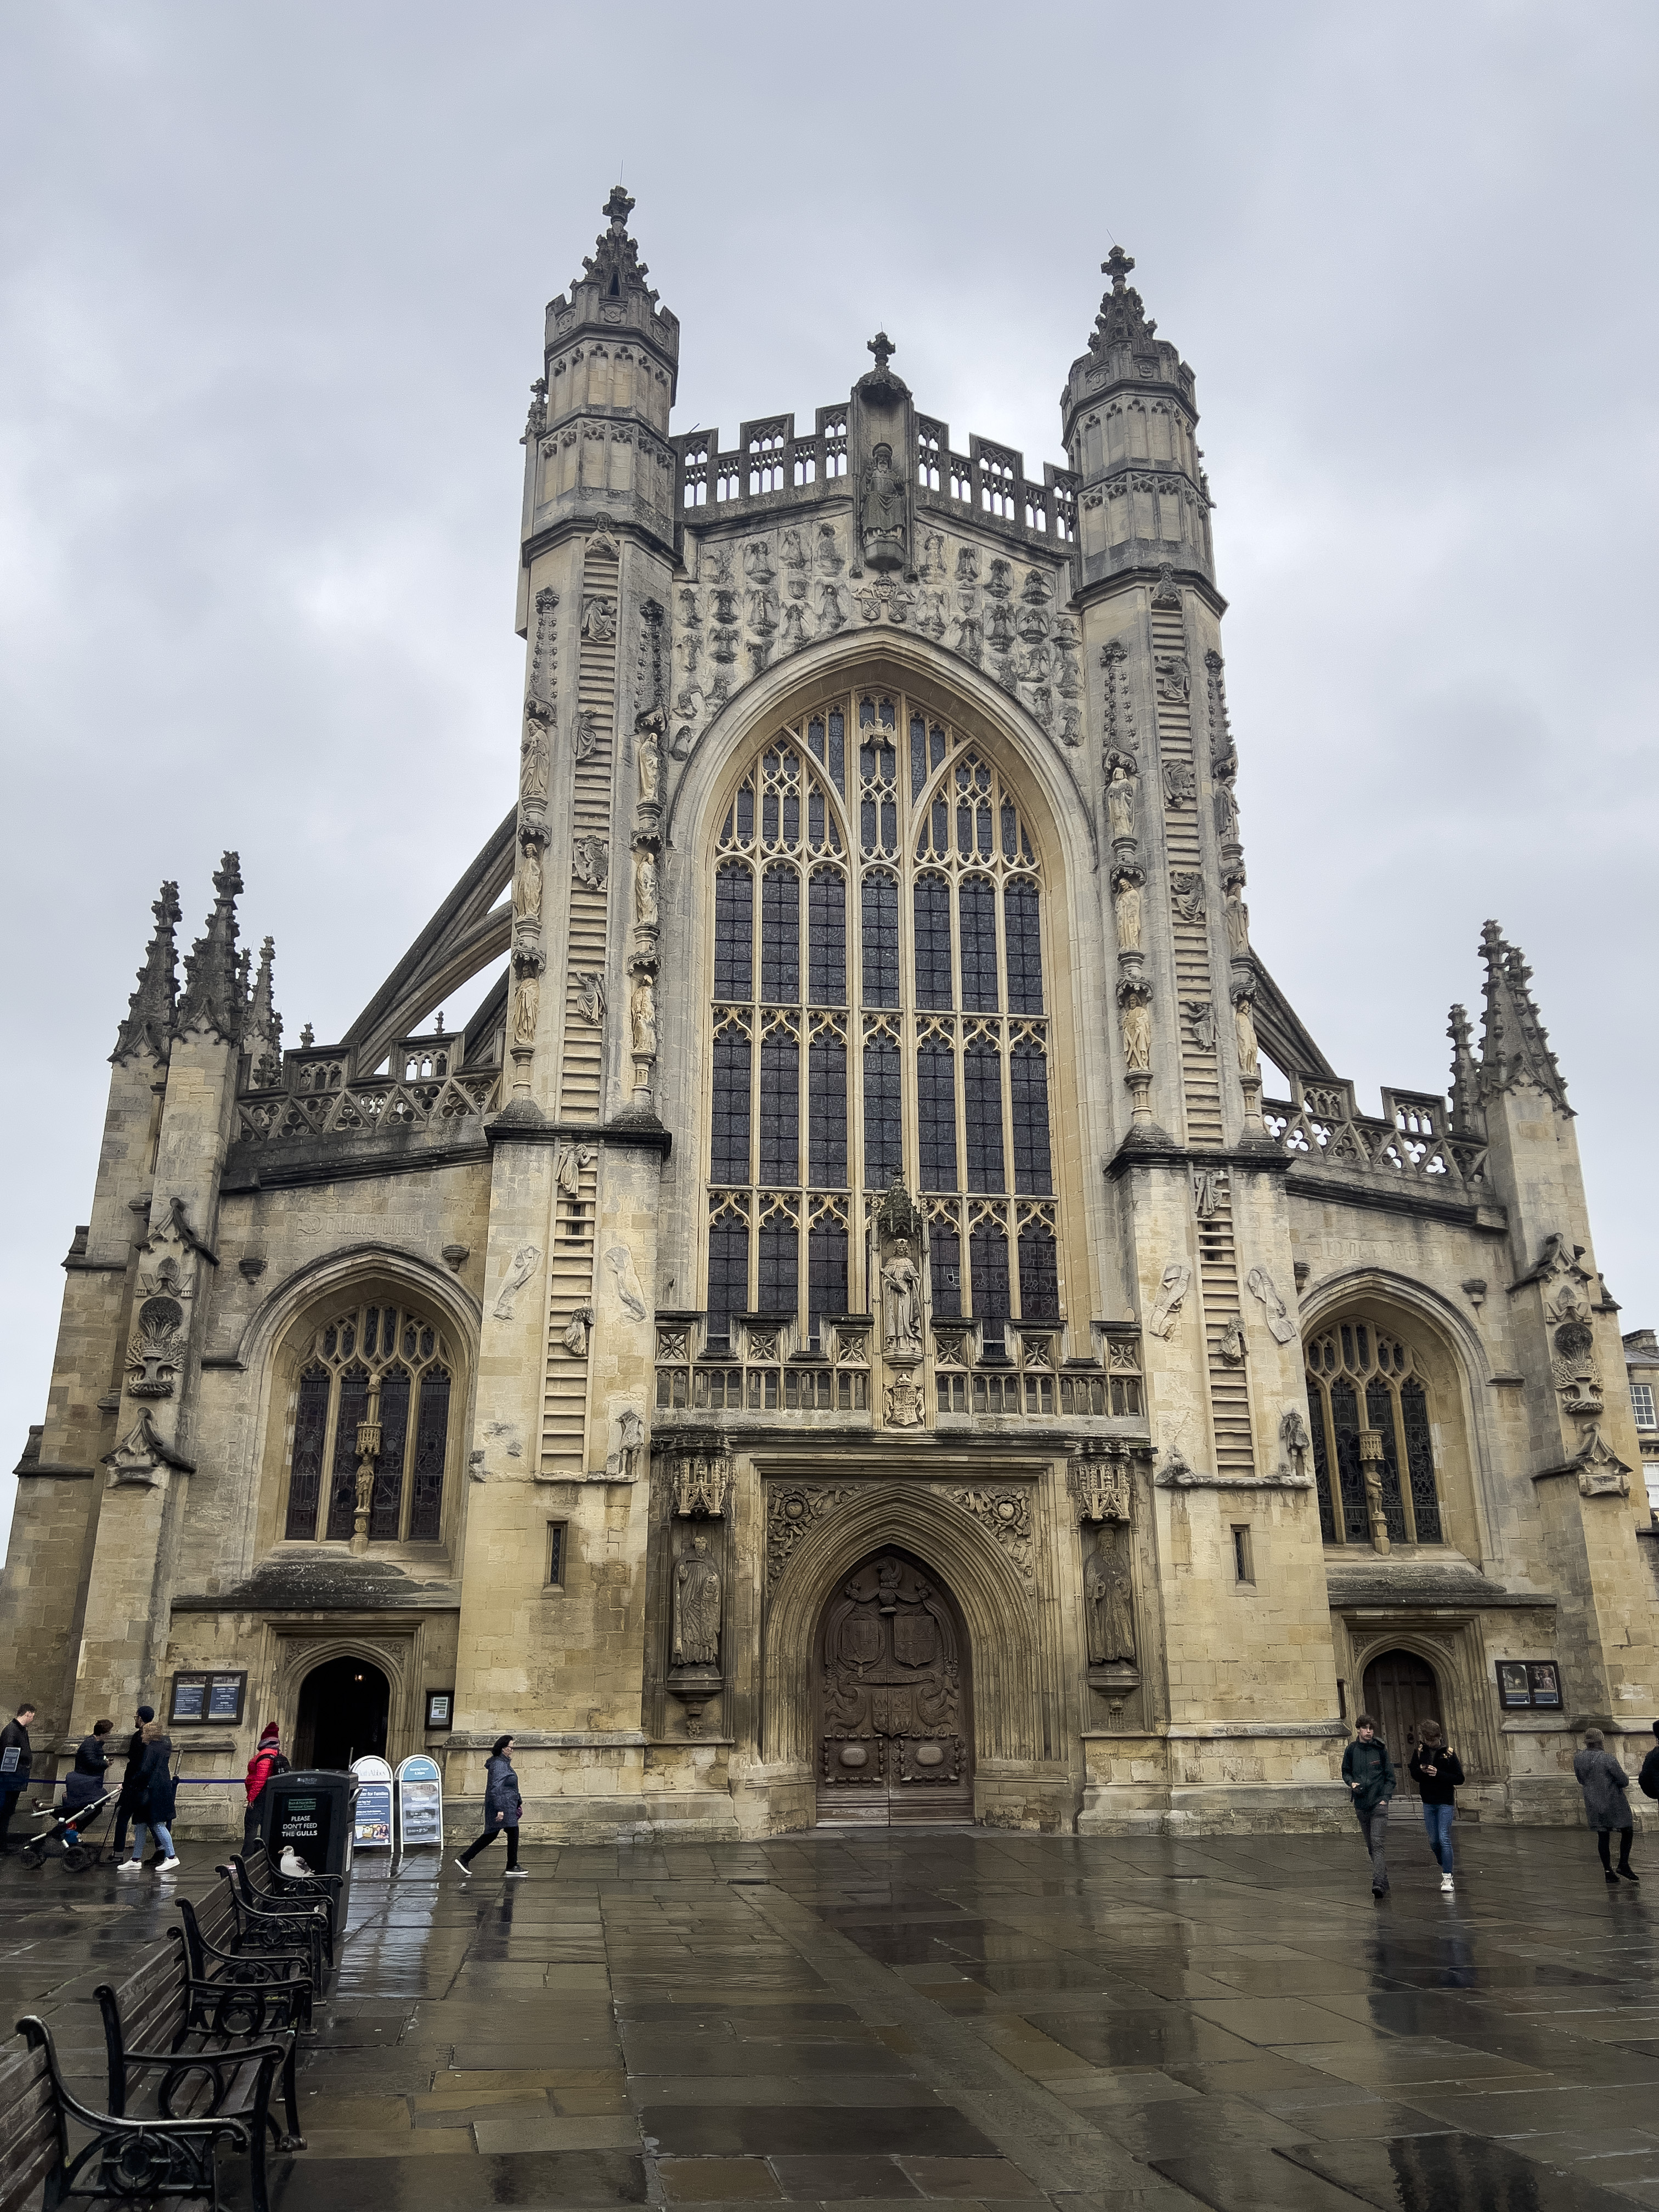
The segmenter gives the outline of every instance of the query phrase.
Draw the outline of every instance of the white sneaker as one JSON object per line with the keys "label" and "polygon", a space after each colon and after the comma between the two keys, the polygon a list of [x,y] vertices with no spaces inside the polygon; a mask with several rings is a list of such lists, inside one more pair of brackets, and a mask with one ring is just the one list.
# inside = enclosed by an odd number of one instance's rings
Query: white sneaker
{"label": "white sneaker", "polygon": [[134,1874],[142,1870],[140,1862],[131,1858],[127,1858],[121,1861],[117,1869],[118,1874],[123,1875]]}
{"label": "white sneaker", "polygon": [[176,1855],[158,1863],[156,1870],[161,1873],[167,1873],[176,1869],[181,1863]]}
{"label": "white sneaker", "polygon": [[507,1869],[505,1875],[505,1879],[523,1879],[527,1878],[527,1870],[522,1869],[515,1868]]}
{"label": "white sneaker", "polygon": [[1450,1873],[1442,1875],[1440,1887],[1442,1893],[1452,1893],[1455,1888],[1454,1877]]}
{"label": "white sneaker", "polygon": [[470,1878],[471,1868],[458,1856],[453,1862],[460,1871],[464,1878]]}

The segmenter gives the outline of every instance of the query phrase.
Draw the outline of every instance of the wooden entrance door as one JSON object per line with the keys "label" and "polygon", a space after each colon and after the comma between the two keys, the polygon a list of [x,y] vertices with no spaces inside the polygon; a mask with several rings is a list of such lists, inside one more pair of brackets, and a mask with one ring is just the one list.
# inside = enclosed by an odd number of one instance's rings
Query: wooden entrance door
{"label": "wooden entrance door", "polygon": [[825,1607],[813,1651],[818,1818],[826,1822],[879,1825],[972,1821],[972,1746],[967,1644],[957,1611],[947,1594],[902,1553],[884,1552],[871,1558],[837,1589]]}
{"label": "wooden entrance door", "polygon": [[1418,1728],[1425,1718],[1443,1723],[1436,1673],[1427,1662],[1410,1651],[1394,1650],[1377,1656],[1366,1668],[1363,1682],[1364,1709],[1371,1715],[1403,1782],[1404,1770],[1419,1741]]}

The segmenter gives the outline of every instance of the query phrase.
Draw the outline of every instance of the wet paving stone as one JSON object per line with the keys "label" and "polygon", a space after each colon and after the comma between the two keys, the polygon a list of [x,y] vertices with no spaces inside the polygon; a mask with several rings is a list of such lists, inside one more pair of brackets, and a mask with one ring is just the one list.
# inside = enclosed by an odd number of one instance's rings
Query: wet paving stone
{"label": "wet paving stone", "polygon": [[[1376,1907],[1352,1838],[1230,1838],[1178,1844],[962,1832],[817,1835],[760,1844],[529,1850],[530,1882],[460,1881],[432,1861],[358,1863],[338,1975],[302,2055],[299,2084],[309,2150],[271,2161],[272,2212],[453,2212],[477,2206],[817,2203],[847,2212],[909,2200],[1012,2208],[1047,2197],[1060,2212],[1332,2211],[1361,2203],[1411,2212],[1576,2212],[1658,2203],[1659,1923],[1637,1891],[1609,1894],[1583,1834],[1483,1829],[1461,1835],[1459,1890],[1449,1899],[1401,1837],[1389,1905]],[[208,1892],[217,1852],[192,1845],[170,1881],[0,1866],[0,2002],[48,2017],[72,2080],[88,2094],[101,2088],[102,2038],[92,1991],[165,1940],[176,1897]],[[227,2212],[246,2204],[245,2179],[231,2169]]]}

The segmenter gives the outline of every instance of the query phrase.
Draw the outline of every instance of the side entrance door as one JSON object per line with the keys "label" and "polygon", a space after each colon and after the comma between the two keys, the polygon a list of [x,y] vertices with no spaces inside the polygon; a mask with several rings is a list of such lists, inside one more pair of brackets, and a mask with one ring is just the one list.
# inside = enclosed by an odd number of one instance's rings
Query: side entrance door
{"label": "side entrance door", "polygon": [[813,1656],[819,1821],[882,1825],[971,1822],[973,1816],[972,1745],[966,1640],[957,1608],[946,1592],[902,1553],[884,1551],[866,1562],[833,1593],[823,1613]]}
{"label": "side entrance door", "polygon": [[1380,1654],[1365,1669],[1363,1682],[1364,1709],[1371,1714],[1395,1763],[1401,1796],[1412,1794],[1405,1770],[1419,1741],[1419,1728],[1424,1718],[1443,1723],[1440,1696],[1435,1672],[1426,1662],[1410,1651],[1396,1650]]}

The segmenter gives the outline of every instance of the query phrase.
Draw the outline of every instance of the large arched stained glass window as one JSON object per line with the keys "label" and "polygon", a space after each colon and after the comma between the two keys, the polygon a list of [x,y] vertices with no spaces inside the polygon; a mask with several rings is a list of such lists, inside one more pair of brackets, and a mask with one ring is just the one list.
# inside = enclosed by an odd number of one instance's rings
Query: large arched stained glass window
{"label": "large arched stained glass window", "polygon": [[825,1320],[872,1297],[860,1276],[868,1212],[897,1174],[921,1200],[927,1219],[931,1304],[936,1316],[973,1318],[995,1344],[1009,1321],[1058,1322],[1060,1296],[1051,1130],[1042,866],[1016,795],[975,743],[902,696],[872,690],[828,702],[765,743],[740,772],[723,808],[714,867],[707,1304],[711,1350],[727,1345],[737,1314],[794,1327],[815,1347]]}
{"label": "large arched stained glass window", "polygon": [[1428,1395],[1411,1345],[1366,1319],[1352,1317],[1326,1327],[1306,1345],[1308,1398],[1322,1534],[1326,1543],[1368,1544],[1373,1538],[1373,1497],[1390,1542],[1440,1543],[1444,1540],[1441,1502],[1431,1442]]}
{"label": "large arched stained glass window", "polygon": [[284,1531],[288,1540],[348,1540],[354,1535],[359,1473],[370,1463],[369,1541],[440,1541],[451,1418],[453,1360],[445,1336],[425,1315],[393,1305],[356,1305],[335,1313],[314,1333],[302,1362],[296,1388]]}

